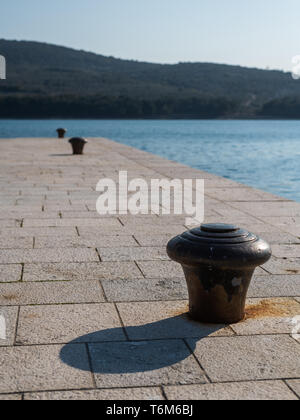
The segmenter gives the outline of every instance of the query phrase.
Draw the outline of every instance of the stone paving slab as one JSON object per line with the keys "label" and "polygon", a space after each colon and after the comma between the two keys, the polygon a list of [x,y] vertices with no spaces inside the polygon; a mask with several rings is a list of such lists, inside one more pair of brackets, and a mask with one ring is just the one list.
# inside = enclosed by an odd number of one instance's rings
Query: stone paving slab
{"label": "stone paving slab", "polygon": [[242,202],[236,202],[232,201],[231,204],[234,207],[245,212],[255,216],[300,216],[300,204],[291,201],[273,202],[264,202],[263,204],[258,202],[253,202],[249,201],[244,203]]}
{"label": "stone paving slab", "polygon": [[17,282],[21,280],[22,276],[22,265],[20,264],[15,264],[11,265],[7,264],[0,264],[0,284],[2,283]]}
{"label": "stone paving slab", "polygon": [[296,297],[300,295],[300,275],[284,275],[270,275],[261,277],[257,275],[253,280],[249,290],[248,296],[253,298],[266,297]]}
{"label": "stone paving slab", "polygon": [[134,237],[138,243],[142,246],[152,246],[161,247],[166,246],[166,245],[170,239],[170,235],[169,234],[159,235],[161,234],[155,235],[148,235],[138,234],[134,234]]}
{"label": "stone paving slab", "polygon": [[146,301],[182,300],[188,298],[188,294],[185,279],[183,278],[174,278],[146,279],[142,278],[136,279],[124,279],[119,280],[107,279],[101,281],[106,297],[109,302],[123,302]]}
{"label": "stone paving slab", "polygon": [[71,248],[57,248],[55,249],[45,249],[23,250],[2,250],[0,253],[0,264],[9,263],[7,264],[28,263],[40,263],[47,262],[51,263],[72,262],[95,262],[99,261],[99,257],[96,251],[91,249]]}
{"label": "stone paving slab", "polygon": [[134,388],[108,389],[81,391],[48,392],[46,393],[31,393],[25,394],[24,400],[35,401],[35,400],[48,401],[66,400],[75,401],[88,400],[111,401],[122,401],[126,400],[141,401],[145,400],[146,401],[165,400],[161,390],[159,387],[147,387],[143,388]]}
{"label": "stone paving slab", "polygon": [[33,247],[33,236],[32,238],[28,237],[23,238],[5,237],[0,237],[0,249],[15,249],[13,250],[20,249],[32,249]]}
{"label": "stone paving slab", "polygon": [[98,238],[91,236],[89,238],[85,238],[81,236],[68,238],[66,237],[51,237],[53,236],[46,237],[35,237],[35,242],[34,246],[36,249],[41,248],[41,249],[50,248],[94,248],[131,247],[136,247],[140,244],[135,240],[133,236],[129,235],[116,235],[114,236],[102,236]]}
{"label": "stone paving slab", "polygon": [[0,393],[0,401],[21,401],[22,399],[22,394],[3,394],[1,395]]}
{"label": "stone paving slab", "polygon": [[272,257],[270,261],[269,261],[264,265],[264,269],[265,269],[271,274],[300,274],[300,258],[280,258]]}
{"label": "stone paving slab", "polygon": [[284,245],[280,244],[282,245],[274,245],[272,249],[273,253],[274,256],[278,258],[300,258],[300,246],[298,245],[292,244],[294,245]]}
{"label": "stone paving slab", "polygon": [[0,209],[0,218],[3,219],[19,219],[23,221],[23,219],[51,219],[60,218],[60,212],[56,211],[57,212],[48,212],[40,210],[41,211],[24,211],[22,207],[21,206],[20,210],[12,210],[8,212],[2,212]]}
{"label": "stone paving slab", "polygon": [[24,283],[0,284],[0,306],[31,305],[54,304],[79,303],[90,303],[103,302],[105,301],[99,281],[94,280],[87,283],[83,281],[71,282],[54,282]]}
{"label": "stone paving slab", "polygon": [[[274,231],[271,226],[270,228],[269,226],[269,232],[261,232],[260,235],[273,246],[275,244],[300,244],[300,237],[294,236],[294,235],[283,232],[274,232]],[[263,230],[265,230],[264,227]]]}
{"label": "stone paving slab", "polygon": [[293,320],[295,317],[300,316],[300,305],[294,299],[287,298],[283,299],[249,299],[247,302],[247,307],[245,320],[230,327],[239,335],[276,334],[290,334],[294,327]]}
{"label": "stone paving slab", "polygon": [[20,237],[49,236],[78,236],[78,233],[75,227],[33,227],[29,228],[0,228],[0,236],[16,237]]}
{"label": "stone paving slab", "polygon": [[173,302],[164,301],[160,302],[122,303],[117,304],[118,309],[128,335],[129,339],[134,340],[178,338],[217,336],[233,336],[234,333],[223,325],[211,325],[203,324],[190,320],[188,316],[188,301],[179,301]]}
{"label": "stone paving slab", "polygon": [[20,227],[21,225],[21,221],[12,220],[8,219],[8,220],[1,219],[0,222],[0,228],[7,227]]}
{"label": "stone paving slab", "polygon": [[287,383],[290,387],[296,394],[300,399],[300,380],[290,380],[288,381],[287,382]]}
{"label": "stone paving slab", "polygon": [[74,340],[77,342],[93,342],[116,341],[126,340],[118,314],[113,304],[108,304],[77,305],[67,305],[39,306],[21,307],[19,318],[16,342],[19,345],[48,344],[54,344],[67,343]]}
{"label": "stone paving slab", "polygon": [[[0,313],[6,320],[7,338],[0,340],[0,400],[113,399],[208,399],[259,399],[268,400],[300,398],[300,338],[295,334],[300,313],[300,204],[148,153],[106,139],[90,139],[84,156],[73,157],[67,140],[49,139],[1,139],[0,172]],[[206,325],[188,320],[186,284],[181,266],[168,260],[165,246],[171,238],[187,229],[185,217],[161,214],[157,211],[146,215],[98,215],[95,204],[99,194],[95,189],[100,178],[109,177],[118,182],[119,170],[128,170],[129,179],[142,177],[149,182],[153,178],[205,178],[205,222],[234,223],[261,236],[273,245],[274,256],[269,263],[257,269],[249,291],[246,317],[243,322],[229,326]]]}
{"label": "stone paving slab", "polygon": [[157,247],[135,247],[131,248],[117,247],[112,248],[98,248],[99,255],[102,261],[156,261],[162,261],[169,260],[169,257],[167,256],[166,247],[161,248]]}
{"label": "stone paving slab", "polygon": [[103,226],[106,228],[117,228],[121,226],[120,221],[116,218],[99,218],[95,219],[85,218],[79,219],[81,218],[75,218],[73,219],[69,217],[62,219],[24,219],[23,224],[24,227],[62,227],[85,226],[91,226],[96,227]]}
{"label": "stone paving slab", "polygon": [[125,343],[113,343],[89,344],[93,372],[94,372],[96,380],[96,384],[98,388],[149,386],[168,385],[196,383],[207,383],[206,377],[184,342],[179,340],[168,340],[166,341],[144,341]]}
{"label": "stone paving slab", "polygon": [[152,261],[137,261],[138,265],[145,277],[150,278],[161,278],[174,277],[178,278],[184,276],[183,271],[179,264],[174,264],[173,262],[165,261],[156,261],[154,265]]}
{"label": "stone paving slab", "polygon": [[197,385],[175,386],[164,387],[164,389],[168,399],[173,400],[205,400],[209,401],[248,400],[267,400],[271,401],[286,400],[299,400],[295,395],[283,381],[262,381],[260,382],[249,382],[227,383],[219,384]]}
{"label": "stone paving slab", "polygon": [[13,347],[4,347],[0,348],[0,367],[1,373],[0,392],[19,392],[64,389],[76,389],[93,388],[93,383],[89,368],[89,364],[87,352],[84,344],[75,344],[65,350],[74,363],[80,363],[86,370],[79,370],[65,364],[60,357],[61,346],[45,346]]}
{"label": "stone paving slab", "polygon": [[66,281],[77,280],[81,281],[107,279],[138,278],[143,278],[142,273],[134,262],[105,262],[99,263],[92,262],[90,263],[78,263],[46,264],[25,264],[24,268],[23,281],[26,282],[53,281]]}
{"label": "stone paving slab", "polygon": [[213,382],[225,382],[279,379],[298,378],[300,374],[300,346],[291,337],[284,335],[259,335],[255,336],[246,336],[205,338],[199,341],[192,339],[188,340],[189,347],[194,348],[195,354],[205,371]]}

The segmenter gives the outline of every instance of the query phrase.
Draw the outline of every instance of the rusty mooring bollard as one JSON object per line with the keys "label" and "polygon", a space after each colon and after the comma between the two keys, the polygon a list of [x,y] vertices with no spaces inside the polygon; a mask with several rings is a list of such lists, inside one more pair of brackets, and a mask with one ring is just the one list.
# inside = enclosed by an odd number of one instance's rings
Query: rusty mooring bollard
{"label": "rusty mooring bollard", "polygon": [[83,154],[83,150],[86,143],[89,143],[84,138],[74,137],[76,138],[72,138],[68,141],[71,143],[73,150],[73,154],[76,155],[81,155]]}
{"label": "rusty mooring bollard", "polygon": [[58,138],[64,138],[67,131],[67,130],[63,128],[59,128],[56,130],[58,134]]}
{"label": "rusty mooring bollard", "polygon": [[201,322],[223,324],[236,323],[244,319],[247,293],[255,268],[265,263],[270,259],[272,252],[268,243],[251,233],[233,225],[217,224],[204,224],[200,228],[196,228],[172,239],[168,244],[167,251],[170,258],[178,263],[182,264],[188,286],[190,305],[190,317]]}

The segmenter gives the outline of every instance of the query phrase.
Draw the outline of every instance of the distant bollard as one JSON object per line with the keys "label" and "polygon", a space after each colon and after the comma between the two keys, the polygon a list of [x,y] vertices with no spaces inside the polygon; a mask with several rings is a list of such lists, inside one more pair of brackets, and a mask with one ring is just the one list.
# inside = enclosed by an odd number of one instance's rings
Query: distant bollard
{"label": "distant bollard", "polygon": [[69,141],[72,146],[73,150],[73,154],[76,155],[81,155],[83,154],[83,150],[86,143],[88,143],[86,139],[77,137],[75,138],[71,138]]}
{"label": "distant bollard", "polygon": [[58,134],[58,138],[64,138],[67,131],[67,130],[63,128],[59,128],[56,130]]}
{"label": "distant bollard", "polygon": [[184,233],[171,240],[167,247],[169,257],[182,265],[188,286],[190,306],[190,316],[195,320],[206,323],[223,324],[236,323],[244,319],[247,293],[255,268],[267,262],[271,256],[271,247],[263,240],[249,232],[232,225],[216,224],[208,224]]}

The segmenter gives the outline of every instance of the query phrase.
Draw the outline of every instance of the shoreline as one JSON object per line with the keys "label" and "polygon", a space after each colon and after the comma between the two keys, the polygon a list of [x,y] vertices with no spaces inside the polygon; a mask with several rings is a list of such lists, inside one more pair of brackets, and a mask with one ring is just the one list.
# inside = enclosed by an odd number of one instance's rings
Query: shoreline
{"label": "shoreline", "polygon": [[126,118],[122,118],[118,117],[114,118],[88,118],[68,117],[58,116],[56,117],[33,117],[29,118],[7,117],[0,117],[0,121],[10,121],[14,120],[19,121],[35,121],[51,121],[55,120],[78,121],[141,121],[300,121],[300,117],[295,118],[261,117],[243,117],[213,118],[209,118],[189,117],[191,118],[183,117],[169,117],[171,118],[164,117],[158,118],[160,117]]}

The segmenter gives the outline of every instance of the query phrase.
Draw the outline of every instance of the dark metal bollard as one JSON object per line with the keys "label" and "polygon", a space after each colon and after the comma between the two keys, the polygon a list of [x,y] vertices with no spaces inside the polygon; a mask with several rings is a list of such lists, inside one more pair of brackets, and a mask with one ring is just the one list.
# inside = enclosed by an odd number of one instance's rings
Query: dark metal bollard
{"label": "dark metal bollard", "polygon": [[168,243],[167,250],[169,257],[173,260],[182,264],[188,286],[190,305],[190,316],[196,320],[208,323],[236,323],[244,319],[247,293],[255,268],[265,263],[270,259],[272,252],[268,243],[251,233],[232,225],[216,224],[207,224],[176,237]]}
{"label": "dark metal bollard", "polygon": [[63,128],[59,128],[56,130],[58,134],[58,138],[64,138],[67,131],[67,130]]}
{"label": "dark metal bollard", "polygon": [[76,155],[81,155],[83,154],[83,150],[86,143],[88,143],[86,139],[77,137],[76,138],[72,138],[68,141],[71,143],[73,150],[73,154]]}

